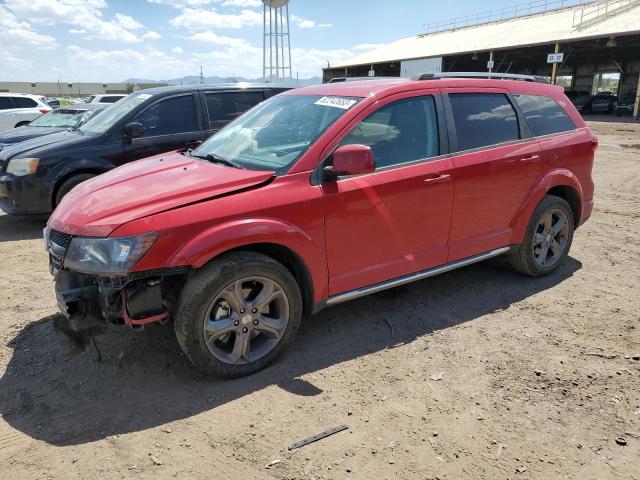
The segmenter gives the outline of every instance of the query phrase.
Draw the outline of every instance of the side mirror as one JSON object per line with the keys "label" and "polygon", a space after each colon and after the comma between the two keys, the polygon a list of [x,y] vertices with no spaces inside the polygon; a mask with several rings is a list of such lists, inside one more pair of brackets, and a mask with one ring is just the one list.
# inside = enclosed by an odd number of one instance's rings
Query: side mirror
{"label": "side mirror", "polygon": [[143,125],[137,122],[132,122],[125,125],[123,130],[125,139],[130,142],[132,139],[137,138],[144,136],[144,129]]}
{"label": "side mirror", "polygon": [[332,159],[332,165],[328,166],[324,168],[325,176],[331,179],[341,176],[370,173],[375,170],[375,163],[373,153],[370,147],[364,145],[354,144],[352,145],[344,145],[338,148],[333,152]]}

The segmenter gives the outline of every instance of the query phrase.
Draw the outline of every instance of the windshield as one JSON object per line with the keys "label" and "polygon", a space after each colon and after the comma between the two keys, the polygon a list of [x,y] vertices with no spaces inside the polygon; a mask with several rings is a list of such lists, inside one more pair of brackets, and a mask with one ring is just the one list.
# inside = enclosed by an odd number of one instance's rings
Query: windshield
{"label": "windshield", "polygon": [[97,135],[106,133],[111,127],[139,105],[151,97],[151,94],[131,94],[104,110],[101,114],[91,118],[90,120],[83,124],[79,130],[83,133]]}
{"label": "windshield", "polygon": [[274,97],[258,105],[231,123],[195,150],[192,155],[202,157],[212,156],[236,163],[244,168],[259,170],[274,170],[279,174],[284,173],[309,147],[325,130],[361,99],[360,98],[332,96],[309,96],[285,95]]}
{"label": "windshield", "polygon": [[89,110],[57,109],[41,116],[29,123],[29,126],[34,127],[55,127],[70,128],[74,127],[96,112]]}

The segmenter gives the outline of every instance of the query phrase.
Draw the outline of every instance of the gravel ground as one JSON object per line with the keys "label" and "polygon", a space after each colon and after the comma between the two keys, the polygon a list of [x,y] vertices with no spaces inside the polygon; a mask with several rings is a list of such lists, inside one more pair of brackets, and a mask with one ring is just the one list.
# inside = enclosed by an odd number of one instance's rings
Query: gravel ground
{"label": "gravel ground", "polygon": [[[601,143],[595,167],[596,205],[592,219],[577,232],[570,256],[557,273],[544,279],[530,279],[514,274],[500,258],[368,298],[336,306],[305,322],[292,351],[269,369],[248,378],[231,381],[208,380],[193,370],[180,352],[170,327],[153,327],[140,332],[116,332],[98,338],[102,362],[93,349],[69,357],[56,343],[50,321],[57,311],[40,234],[44,220],[0,216],[0,339],[0,479],[71,479],[151,478],[360,479],[640,479],[640,362],[632,358],[640,353],[639,291],[640,271],[640,124],[590,122]],[[287,451],[289,444],[345,422],[350,429],[300,449]]]}

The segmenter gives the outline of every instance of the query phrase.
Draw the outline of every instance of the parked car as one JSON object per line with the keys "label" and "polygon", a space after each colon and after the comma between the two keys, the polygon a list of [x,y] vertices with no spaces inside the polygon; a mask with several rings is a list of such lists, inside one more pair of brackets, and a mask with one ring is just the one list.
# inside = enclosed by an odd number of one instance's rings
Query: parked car
{"label": "parked car", "polygon": [[0,131],[25,125],[43,114],[52,110],[52,108],[35,95],[8,93],[0,93]]}
{"label": "parked car", "polygon": [[96,95],[92,95],[84,99],[84,103],[114,103],[122,99],[128,95],[125,94],[98,94]]}
{"label": "parked car", "polygon": [[581,114],[604,113],[609,114],[614,112],[618,97],[611,92],[600,92],[596,94],[586,97],[579,97],[573,102],[577,109]]}
{"label": "parked car", "polygon": [[117,169],[82,184],[66,196],[49,219],[45,234],[59,307],[66,318],[56,321],[56,328],[82,343],[83,332],[99,333],[110,323],[139,328],[145,324],[173,319],[179,344],[195,366],[224,377],[251,374],[273,361],[294,340],[302,314],[507,253],[515,270],[534,277],[551,274],[568,255],[575,229],[589,218],[593,204],[592,166],[597,140],[559,87],[533,82],[506,80],[451,79],[444,76],[429,80],[402,79],[331,83],[292,90],[272,98],[251,110],[194,150],[157,155]]}
{"label": "parked car", "polygon": [[572,103],[577,99],[583,97],[590,97],[591,95],[592,94],[588,91],[584,90],[570,90],[565,92],[565,94],[572,102]]}
{"label": "parked car", "polygon": [[0,209],[13,214],[50,212],[70,190],[81,182],[120,165],[148,156],[172,150],[194,147],[234,118],[263,100],[286,89],[269,85],[235,85],[159,87],[138,92],[112,105],[101,114],[89,120],[76,130],[61,132],[25,141],[0,150]]}
{"label": "parked car", "polygon": [[615,111],[616,117],[627,116],[632,116],[634,111],[635,103],[635,96],[628,96],[623,99],[619,100],[616,105]]}
{"label": "parked car", "polygon": [[0,151],[10,145],[31,139],[79,127],[84,123],[108,106],[107,104],[86,104],[74,106],[59,108],[42,115],[28,124],[20,127],[7,130],[0,132]]}
{"label": "parked car", "polygon": [[44,102],[51,107],[55,109],[60,107],[60,99],[52,97],[44,97]]}

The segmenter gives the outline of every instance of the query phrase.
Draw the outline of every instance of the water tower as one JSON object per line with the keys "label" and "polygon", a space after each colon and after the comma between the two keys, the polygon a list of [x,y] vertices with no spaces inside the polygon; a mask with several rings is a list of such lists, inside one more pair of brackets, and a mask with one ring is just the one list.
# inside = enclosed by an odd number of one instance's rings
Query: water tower
{"label": "water tower", "polygon": [[288,6],[289,0],[263,0],[263,78],[270,83],[276,83],[286,80],[292,80],[291,59],[291,53],[289,29],[289,17]]}

